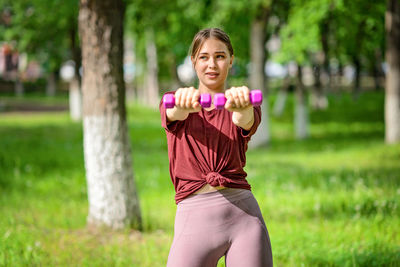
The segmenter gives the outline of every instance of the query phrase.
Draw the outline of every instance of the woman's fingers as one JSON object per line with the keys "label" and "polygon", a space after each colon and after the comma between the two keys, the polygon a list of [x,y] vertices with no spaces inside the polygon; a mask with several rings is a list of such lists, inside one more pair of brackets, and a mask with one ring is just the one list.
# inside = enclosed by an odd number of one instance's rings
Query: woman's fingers
{"label": "woman's fingers", "polygon": [[184,108],[184,106],[186,99],[186,90],[183,88],[181,88],[177,90],[176,95],[176,106],[180,108]]}
{"label": "woman's fingers", "polygon": [[249,98],[249,89],[245,86],[241,86],[243,87],[233,87],[227,90],[225,94],[226,97],[228,101],[227,102],[227,108],[229,109],[234,108],[239,109],[247,107],[250,103]]}
{"label": "woman's fingers", "polygon": [[192,105],[192,108],[196,108],[200,106],[199,100],[200,94],[198,90],[196,90],[193,87],[194,91],[194,94],[193,92],[191,101]]}
{"label": "woman's fingers", "polygon": [[199,92],[193,87],[187,87],[185,88],[179,88],[175,93],[175,101],[176,105],[178,108],[190,110],[191,109],[196,109],[200,106],[199,101]]}
{"label": "woman's fingers", "polygon": [[235,103],[234,98],[233,91],[236,89],[233,87],[225,91],[225,96],[227,100],[225,105],[225,109],[230,110],[230,111],[235,108],[237,107]]}
{"label": "woman's fingers", "polygon": [[244,102],[246,106],[250,104],[250,89],[249,91],[248,87],[244,86],[242,87],[240,88],[242,88],[241,91],[243,95]]}

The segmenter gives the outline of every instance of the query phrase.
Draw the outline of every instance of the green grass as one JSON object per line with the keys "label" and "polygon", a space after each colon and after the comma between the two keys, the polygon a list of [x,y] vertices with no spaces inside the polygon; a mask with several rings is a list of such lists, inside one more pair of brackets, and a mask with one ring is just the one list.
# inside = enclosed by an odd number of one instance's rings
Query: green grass
{"label": "green grass", "polygon": [[[294,141],[292,119],[292,98],[282,118],[271,118],[272,142],[267,148],[252,150],[247,153],[247,165],[248,179],[258,200],[270,233],[275,266],[400,266],[400,145],[385,145],[383,141],[384,132],[383,115],[383,93],[363,93],[356,102],[348,95],[331,95],[329,110],[311,112],[311,137],[303,141]],[[80,123],[71,122],[66,112],[17,114],[0,114],[0,266],[165,266],[170,244],[172,240],[175,209],[173,187],[169,177],[167,152],[165,134],[161,128],[158,112],[136,105],[129,105],[128,114],[133,153],[134,174],[141,203],[144,226],[143,233],[128,229],[121,231],[111,232],[104,229],[86,229],[86,218],[88,209],[82,145],[82,127]],[[60,99],[43,101],[47,104],[62,103]],[[218,266],[224,266],[222,259]]]}

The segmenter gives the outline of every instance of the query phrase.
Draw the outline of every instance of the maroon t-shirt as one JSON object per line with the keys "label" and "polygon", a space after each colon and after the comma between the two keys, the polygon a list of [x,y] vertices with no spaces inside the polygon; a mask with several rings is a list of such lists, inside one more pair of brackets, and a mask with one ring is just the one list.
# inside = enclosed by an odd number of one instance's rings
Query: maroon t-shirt
{"label": "maroon t-shirt", "polygon": [[170,175],[176,191],[175,200],[177,203],[201,188],[207,183],[213,186],[221,186],[233,188],[241,188],[250,190],[250,186],[246,179],[247,174],[243,169],[246,162],[246,158],[245,153],[247,149],[247,144],[251,137],[255,132],[261,120],[261,111],[260,107],[254,107],[254,124],[248,132],[232,123],[232,113],[224,109],[220,110],[214,109],[210,111],[202,110],[197,113],[190,113],[186,120],[181,121],[167,122],[166,110],[161,99],[160,107],[161,123],[166,132],[168,147],[168,153],[170,165]]}

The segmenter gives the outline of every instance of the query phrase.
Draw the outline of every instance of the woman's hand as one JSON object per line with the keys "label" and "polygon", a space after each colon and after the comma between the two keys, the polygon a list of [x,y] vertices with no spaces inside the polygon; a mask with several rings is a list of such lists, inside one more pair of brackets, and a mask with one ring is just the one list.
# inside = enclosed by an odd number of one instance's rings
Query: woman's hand
{"label": "woman's hand", "polygon": [[243,87],[233,87],[225,91],[225,96],[227,99],[227,101],[225,105],[225,109],[232,112],[239,112],[243,111],[252,107],[249,96],[250,90],[245,86],[241,86]]}
{"label": "woman's hand", "polygon": [[200,94],[198,90],[193,87],[187,87],[185,88],[180,88],[176,91],[175,96],[175,107],[184,111],[191,113],[195,112],[199,112],[201,110],[201,106],[199,100]]}
{"label": "woman's hand", "polygon": [[228,98],[224,108],[232,112],[232,120],[234,124],[246,130],[250,130],[253,125],[254,121],[254,115],[253,106],[251,105],[249,96],[250,90],[245,86],[240,87],[233,87],[225,91],[225,97]]}
{"label": "woman's hand", "polygon": [[176,91],[174,96],[175,98],[175,107],[171,109],[167,109],[166,114],[167,112],[167,118],[170,122],[178,120],[185,120],[190,113],[198,112],[202,109],[199,101],[200,94],[198,90],[193,87],[187,87],[185,88],[180,88]]}

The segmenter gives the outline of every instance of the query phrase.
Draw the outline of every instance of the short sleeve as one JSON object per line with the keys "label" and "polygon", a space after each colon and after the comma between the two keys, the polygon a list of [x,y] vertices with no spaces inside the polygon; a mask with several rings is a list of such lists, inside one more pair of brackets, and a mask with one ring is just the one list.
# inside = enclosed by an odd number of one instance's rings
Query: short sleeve
{"label": "short sleeve", "polygon": [[[159,106],[160,113],[161,117],[161,126],[167,131],[171,132],[175,132],[177,128],[181,121],[178,121],[168,122],[166,113],[166,109],[164,106],[163,102],[163,98],[162,97]],[[176,92],[174,91],[165,93],[166,94],[173,94]]]}
{"label": "short sleeve", "polygon": [[245,130],[241,128],[240,127],[242,137],[251,139],[250,138],[256,131],[258,127],[261,122],[261,107],[259,106],[253,108],[254,112],[254,122],[250,130]]}

